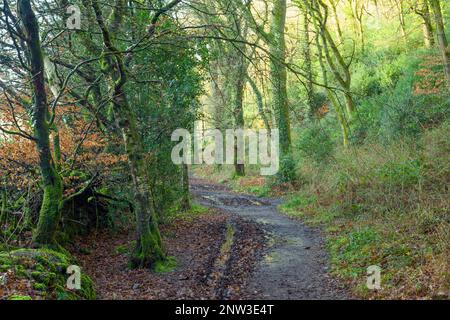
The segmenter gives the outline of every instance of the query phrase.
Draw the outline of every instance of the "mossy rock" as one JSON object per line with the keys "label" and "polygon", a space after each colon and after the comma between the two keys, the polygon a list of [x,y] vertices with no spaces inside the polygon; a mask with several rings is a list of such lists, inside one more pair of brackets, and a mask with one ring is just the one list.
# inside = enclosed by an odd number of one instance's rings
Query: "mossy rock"
{"label": "mossy rock", "polygon": [[[4,271],[9,270],[13,270],[16,277],[26,279],[30,281],[35,292],[36,297],[46,299],[68,299],[72,300],[89,299],[95,299],[96,296],[92,280],[87,275],[81,274],[81,290],[69,290],[66,286],[66,282],[69,275],[66,274],[67,267],[71,265],[76,265],[76,261],[72,258],[68,252],[62,249],[62,252],[46,248],[40,249],[20,249],[8,252],[0,252],[0,269]],[[19,295],[12,295],[9,299]]]}
{"label": "mossy rock", "polygon": [[46,291],[48,287],[45,284],[36,282],[36,283],[33,284],[33,289],[38,290],[36,291],[41,291],[45,292]]}
{"label": "mossy rock", "polygon": [[10,300],[32,300],[32,298],[30,296],[26,295],[12,295],[7,299]]}

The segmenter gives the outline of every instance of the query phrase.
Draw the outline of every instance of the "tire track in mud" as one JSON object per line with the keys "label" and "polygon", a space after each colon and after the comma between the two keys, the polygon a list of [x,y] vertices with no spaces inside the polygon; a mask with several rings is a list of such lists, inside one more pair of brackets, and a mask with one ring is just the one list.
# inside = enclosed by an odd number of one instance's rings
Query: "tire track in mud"
{"label": "tire track in mud", "polygon": [[258,198],[254,196],[234,193],[228,190],[223,186],[193,179],[191,187],[193,193],[200,204],[210,207],[216,208],[256,224],[263,229],[266,235],[268,244],[256,266],[242,294],[242,298],[255,299],[292,300],[347,299],[351,297],[345,287],[329,275],[328,260],[322,237],[317,229],[310,228],[279,213],[276,207],[282,202],[279,200]]}

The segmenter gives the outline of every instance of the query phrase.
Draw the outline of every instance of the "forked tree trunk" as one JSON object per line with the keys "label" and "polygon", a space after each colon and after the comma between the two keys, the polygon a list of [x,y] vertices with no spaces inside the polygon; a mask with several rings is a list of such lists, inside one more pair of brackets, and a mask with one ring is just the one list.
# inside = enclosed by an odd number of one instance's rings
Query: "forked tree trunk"
{"label": "forked tree trunk", "polygon": [[[132,179],[134,196],[134,208],[136,219],[136,245],[130,259],[133,267],[152,267],[154,263],[165,259],[165,254],[162,248],[161,238],[151,195],[149,188],[148,171],[145,161],[145,153],[142,138],[138,130],[136,118],[127,99],[126,93],[123,89],[127,81],[125,67],[122,55],[116,49],[113,45],[107,28],[104,22],[101,10],[96,1],[92,1],[92,6],[94,10],[98,24],[101,30],[103,41],[107,54],[104,58],[104,62],[107,66],[105,72],[108,78],[113,91],[111,99],[112,101],[112,108],[117,126],[121,130]],[[124,5],[121,1],[117,5]],[[116,15],[110,15],[113,17],[119,17]]]}
{"label": "forked tree trunk", "polygon": [[258,111],[264,123],[265,128],[268,132],[270,136],[271,133],[271,127],[269,121],[269,120],[265,111],[262,93],[261,92],[258,87],[255,81],[248,75],[247,76],[247,80],[250,85],[255,96],[257,107],[258,107]]}
{"label": "forked tree trunk", "polygon": [[[349,145],[349,128],[347,120],[345,116],[345,112],[342,109],[337,99],[336,99],[332,90],[327,88],[326,88],[328,99],[330,102],[336,113],[340,127],[341,127],[343,146],[347,148]],[[318,55],[319,63],[322,71],[323,79],[324,86],[328,86],[328,80],[327,71],[325,67],[323,55],[322,48],[319,35],[316,35],[316,44],[318,51]]]}
{"label": "forked tree trunk", "polygon": [[352,79],[351,77],[350,66],[345,60],[343,55],[336,44],[326,24],[329,12],[327,4],[321,0],[306,2],[309,6],[309,9],[315,21],[316,27],[319,35],[322,40],[323,51],[326,60],[336,81],[337,81],[343,92],[345,97],[347,115],[350,123],[353,120],[355,109],[353,98],[350,88]]}

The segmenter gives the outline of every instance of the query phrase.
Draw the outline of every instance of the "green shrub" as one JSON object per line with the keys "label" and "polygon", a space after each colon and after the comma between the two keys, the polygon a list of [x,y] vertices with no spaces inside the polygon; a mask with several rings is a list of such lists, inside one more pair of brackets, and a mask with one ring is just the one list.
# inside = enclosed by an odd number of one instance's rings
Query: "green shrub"
{"label": "green shrub", "polygon": [[381,182],[392,184],[405,186],[409,186],[417,184],[421,179],[421,165],[419,160],[414,159],[412,160],[403,161],[399,162],[389,162],[385,164],[377,170],[377,176]]}
{"label": "green shrub", "polygon": [[295,172],[296,168],[296,163],[291,155],[286,155],[280,158],[280,167],[279,171],[277,175],[277,179],[279,183],[291,183],[295,181],[296,181],[296,176]]}
{"label": "green shrub", "polygon": [[300,157],[315,161],[317,163],[326,161],[331,158],[334,152],[335,145],[328,130],[317,125],[312,125],[302,130],[297,141],[295,145],[296,149],[299,151]]}
{"label": "green shrub", "polygon": [[[422,134],[426,128],[439,126],[449,115],[449,93],[437,94],[418,94],[414,92],[415,83],[418,79],[416,75],[421,60],[418,56],[407,56],[403,55],[393,61],[386,61],[378,66],[375,71],[356,68],[353,84],[353,89],[356,93],[357,111],[355,119],[352,124],[350,140],[354,143],[361,143],[367,139],[371,141],[387,144],[397,139],[407,137],[416,138]],[[376,93],[371,87],[382,88]]]}

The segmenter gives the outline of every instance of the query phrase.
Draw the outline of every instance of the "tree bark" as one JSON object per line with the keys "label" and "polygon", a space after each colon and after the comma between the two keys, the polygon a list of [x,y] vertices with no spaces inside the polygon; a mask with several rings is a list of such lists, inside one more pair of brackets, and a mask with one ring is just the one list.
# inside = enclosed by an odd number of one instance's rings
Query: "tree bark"
{"label": "tree bark", "polygon": [[[338,48],[332,36],[331,35],[327,26],[328,12],[328,7],[322,0],[318,0],[310,3],[310,9],[313,14],[322,42],[323,49],[325,56],[325,58],[330,68],[335,79],[341,88],[345,97],[346,105],[346,109],[349,121],[352,121],[353,117],[354,117],[355,107],[351,90],[351,80],[350,65],[345,60],[342,54]],[[320,10],[320,6],[324,11]]]}
{"label": "tree bark", "polygon": [[442,58],[445,76],[447,81],[447,84],[450,85],[450,54],[448,50],[448,43],[446,38],[445,29],[441,8],[439,0],[429,0],[433,11],[433,14],[436,27],[437,37]]}
{"label": "tree bark", "polygon": [[253,92],[255,96],[256,102],[258,109],[260,115],[264,123],[264,125],[270,136],[271,131],[271,127],[269,121],[269,120],[264,109],[264,105],[263,98],[262,94],[254,80],[248,75],[247,74],[247,79]]}
{"label": "tree bark", "polygon": [[[327,88],[326,90],[328,98],[336,113],[340,127],[341,127],[343,145],[347,148],[349,145],[349,128],[347,120],[345,117],[345,114],[331,89]],[[327,71],[323,59],[323,53],[322,46],[320,42],[320,38],[317,34],[316,40],[316,44],[318,51],[318,57],[323,76],[323,81],[325,86],[328,86],[328,80]]]}
{"label": "tree bark", "polygon": [[291,139],[291,130],[287,92],[287,72],[285,63],[286,55],[285,30],[287,5],[286,7],[286,0],[275,0],[272,15],[272,22],[270,31],[271,39],[269,42],[269,51],[271,56],[270,69],[270,77],[272,93],[271,95],[273,107],[277,117],[280,141],[280,148],[282,157],[290,153]]}
{"label": "tree bark", "polygon": [[44,77],[44,61],[40,42],[38,22],[32,8],[29,0],[19,0],[17,3],[18,14],[23,24],[23,32],[26,38],[27,55],[30,63],[31,83],[32,90],[34,94],[34,102],[32,108],[32,122],[35,139],[39,157],[39,165],[41,173],[41,177],[44,193],[37,226],[33,236],[33,241],[35,245],[47,245],[56,243],[55,235],[58,225],[60,217],[60,205],[62,200],[63,186],[62,181],[56,169],[52,156],[50,146],[49,114]]}
{"label": "tree bark", "polygon": [[305,42],[303,47],[304,67],[305,72],[307,77],[306,86],[308,101],[308,105],[309,109],[308,114],[310,119],[313,120],[315,112],[314,99],[314,92],[312,64],[311,54],[310,39],[309,27],[310,25],[309,20],[309,16],[308,12],[305,7],[303,10],[303,28],[304,28],[303,32]]}
{"label": "tree bark", "polygon": [[[238,55],[237,60],[238,58],[237,72],[235,81],[235,97],[234,112],[235,128],[239,130],[243,130],[245,125],[244,120],[244,113],[243,104],[245,84],[246,83],[245,79],[247,72],[247,64],[243,55],[242,52],[237,52]],[[235,174],[238,176],[245,176],[245,164],[241,163],[238,163],[237,146],[237,139],[236,137],[235,146],[234,158]],[[245,48],[240,48],[245,50]]]}
{"label": "tree bark", "polygon": [[435,44],[434,33],[428,2],[428,0],[421,0],[421,8],[419,14],[422,17],[423,21],[423,27],[424,43],[427,48],[431,48]]}
{"label": "tree bark", "polygon": [[[111,98],[113,112],[117,126],[121,130],[130,170],[133,185],[134,197],[134,209],[136,217],[136,245],[131,257],[131,263],[133,267],[152,267],[156,261],[164,260],[166,256],[163,250],[160,234],[151,194],[149,190],[148,170],[145,161],[145,154],[142,138],[138,130],[136,118],[134,113],[128,102],[124,87],[127,81],[126,72],[122,55],[113,45],[107,28],[104,22],[101,10],[96,1],[92,1],[92,6],[94,10],[98,24],[102,33],[103,43],[105,47],[104,64],[108,67],[104,71],[109,80],[113,92]],[[123,6],[123,1],[119,1],[118,7]],[[119,18],[119,15],[111,14],[111,17]]]}
{"label": "tree bark", "polygon": [[181,165],[182,175],[182,190],[181,208],[184,212],[185,211],[189,210],[191,207],[190,195],[189,176],[188,166],[187,164],[183,164]]}

